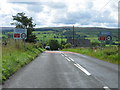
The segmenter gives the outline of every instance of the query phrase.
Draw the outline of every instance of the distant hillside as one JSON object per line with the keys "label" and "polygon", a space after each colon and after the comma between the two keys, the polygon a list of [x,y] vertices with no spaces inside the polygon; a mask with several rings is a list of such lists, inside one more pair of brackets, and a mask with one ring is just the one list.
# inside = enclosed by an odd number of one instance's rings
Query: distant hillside
{"label": "distant hillside", "polygon": [[4,32],[13,32],[14,28],[15,27],[1,27],[0,32],[2,30]]}
{"label": "distant hillside", "polygon": [[[74,30],[74,37],[77,38],[83,38],[90,39],[94,41],[94,40],[98,40],[98,36],[100,35],[100,32],[105,32],[103,31],[107,32],[111,32],[112,37],[114,41],[118,41],[118,29],[116,28],[109,28],[93,27],[75,27]],[[39,38],[43,38],[43,36],[45,36],[49,38],[58,38],[62,37],[60,36],[61,34],[64,39],[68,38],[72,38],[73,36],[73,27],[45,27],[43,28],[35,28],[35,32],[38,37]],[[13,32],[14,28],[15,27],[2,27],[3,36],[5,34],[7,34],[9,36],[11,35],[12,38],[12,34],[8,32]]]}
{"label": "distant hillside", "polygon": [[[102,30],[100,31],[105,30],[110,30],[108,31],[115,30],[119,30],[116,28],[108,28],[94,27],[74,27],[74,28],[76,31],[82,30],[80,31],[85,30]],[[36,31],[43,31],[56,30],[73,30],[73,28],[73,27],[47,27],[43,28],[36,28]]]}
{"label": "distant hillside", "polygon": [[[102,31],[109,31],[113,33],[117,33],[116,34],[118,33],[118,29],[116,28],[108,28],[94,27],[76,27],[74,28],[75,32],[88,33],[98,33]],[[44,28],[35,28],[35,31],[56,31],[60,32],[65,30],[65,31],[69,30],[67,31],[71,30],[69,31],[73,30],[73,27],[46,27]],[[14,28],[15,27],[2,27],[2,31],[5,32],[13,32]],[[1,30],[1,29],[0,28],[0,30]]]}
{"label": "distant hillside", "polygon": [[[108,28],[94,27],[76,27],[75,26],[74,31],[78,33],[85,34],[90,35],[88,34],[93,35],[97,35],[101,32],[106,31],[106,32],[110,32],[113,34],[111,35],[117,36],[118,34],[118,29],[116,28]],[[58,32],[65,31],[72,31],[73,29],[73,27],[47,27],[45,28],[36,28],[36,31],[54,31]]]}

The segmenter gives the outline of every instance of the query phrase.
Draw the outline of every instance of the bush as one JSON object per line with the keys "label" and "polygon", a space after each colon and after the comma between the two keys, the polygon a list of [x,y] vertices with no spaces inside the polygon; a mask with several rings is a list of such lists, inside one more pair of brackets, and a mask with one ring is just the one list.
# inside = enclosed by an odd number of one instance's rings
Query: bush
{"label": "bush", "polygon": [[100,46],[100,43],[98,42],[92,42],[92,46],[95,47],[96,46]]}
{"label": "bush", "polygon": [[73,46],[69,43],[68,43],[64,45],[64,48],[71,48]]}
{"label": "bush", "polygon": [[51,50],[58,50],[59,47],[60,49],[60,45],[58,41],[59,40],[50,39],[48,43],[48,45],[49,45]]}

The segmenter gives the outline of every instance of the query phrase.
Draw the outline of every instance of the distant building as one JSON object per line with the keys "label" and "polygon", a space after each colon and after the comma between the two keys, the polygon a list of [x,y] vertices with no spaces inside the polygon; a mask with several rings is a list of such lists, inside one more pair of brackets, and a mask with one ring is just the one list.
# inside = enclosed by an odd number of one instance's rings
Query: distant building
{"label": "distant building", "polygon": [[[91,45],[90,40],[86,39],[74,39],[74,46],[77,47],[90,47]],[[71,43],[69,44],[73,45],[73,39],[67,39],[67,43]]]}

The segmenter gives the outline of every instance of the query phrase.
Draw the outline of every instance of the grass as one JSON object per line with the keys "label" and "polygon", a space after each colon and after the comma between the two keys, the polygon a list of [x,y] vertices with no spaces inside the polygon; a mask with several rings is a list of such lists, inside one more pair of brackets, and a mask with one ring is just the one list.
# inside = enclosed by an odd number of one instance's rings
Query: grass
{"label": "grass", "polygon": [[24,43],[23,41],[19,41],[9,40],[9,41],[7,45],[8,46],[3,46],[2,49],[2,78],[3,82],[7,79],[14,73],[18,70],[25,65],[29,63],[43,51],[44,50],[40,48],[36,48],[38,47],[34,44],[30,43],[26,43],[24,47]]}
{"label": "grass", "polygon": [[76,48],[64,49],[61,51],[69,51],[78,53],[88,55],[99,59],[102,60],[115,64],[119,64],[120,66],[120,56],[118,54],[118,47],[107,47],[103,48],[97,48],[96,50],[89,48]]}

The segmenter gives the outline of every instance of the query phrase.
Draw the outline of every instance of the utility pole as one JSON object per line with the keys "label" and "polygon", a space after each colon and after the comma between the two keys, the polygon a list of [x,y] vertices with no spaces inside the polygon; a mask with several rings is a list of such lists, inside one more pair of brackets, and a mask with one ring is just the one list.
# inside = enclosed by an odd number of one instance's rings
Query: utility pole
{"label": "utility pole", "polygon": [[74,46],[74,24],[73,26],[73,48]]}

